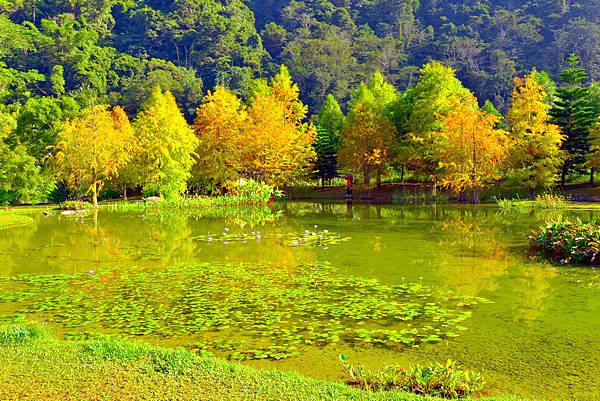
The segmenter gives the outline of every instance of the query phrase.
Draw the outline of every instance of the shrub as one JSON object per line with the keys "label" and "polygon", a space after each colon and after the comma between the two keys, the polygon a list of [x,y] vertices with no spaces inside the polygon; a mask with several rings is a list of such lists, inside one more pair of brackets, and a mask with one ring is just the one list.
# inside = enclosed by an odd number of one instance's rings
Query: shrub
{"label": "shrub", "polygon": [[447,398],[462,398],[479,395],[483,392],[484,382],[479,374],[465,370],[459,369],[453,361],[448,360],[446,364],[437,364],[424,367],[415,367],[407,369],[396,366],[390,366],[375,372],[366,369],[360,365],[355,367],[348,363],[345,355],[340,355],[340,361],[351,384],[366,390],[377,391],[384,391],[399,390],[417,394]]}
{"label": "shrub", "polygon": [[532,251],[540,253],[553,261],[563,264],[581,264],[596,265],[600,264],[600,259],[598,256],[600,252],[600,226],[594,222],[583,223],[579,220],[575,222],[557,222],[549,223],[541,227],[530,236],[530,247]]}
{"label": "shrub", "polygon": [[230,181],[225,184],[229,195],[237,198],[239,203],[244,204],[265,204],[270,200],[272,196],[280,196],[282,192],[274,190],[274,187],[265,183],[256,181],[251,179],[247,180],[241,179],[240,180]]}

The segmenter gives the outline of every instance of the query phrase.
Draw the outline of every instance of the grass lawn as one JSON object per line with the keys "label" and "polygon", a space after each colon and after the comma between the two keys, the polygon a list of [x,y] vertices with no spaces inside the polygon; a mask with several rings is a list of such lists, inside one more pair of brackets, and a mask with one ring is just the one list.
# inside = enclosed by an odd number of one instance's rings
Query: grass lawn
{"label": "grass lawn", "polygon": [[[211,357],[203,357],[182,349],[165,349],[125,340],[106,339],[78,341],[65,341],[54,338],[43,328],[36,326],[12,326],[0,330],[0,400],[233,400],[379,400],[383,401],[406,400],[418,401],[435,399],[398,392],[372,393],[352,388],[344,384],[316,380],[302,377],[297,374],[271,370],[259,370]],[[499,397],[479,399],[504,401],[516,399]]]}

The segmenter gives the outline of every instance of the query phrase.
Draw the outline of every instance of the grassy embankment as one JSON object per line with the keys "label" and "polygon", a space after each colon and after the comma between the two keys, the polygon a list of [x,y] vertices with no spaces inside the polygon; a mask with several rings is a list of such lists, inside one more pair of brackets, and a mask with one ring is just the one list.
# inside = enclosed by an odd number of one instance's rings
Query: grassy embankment
{"label": "grassy embankment", "polygon": [[[294,373],[275,371],[259,370],[211,357],[203,357],[182,349],[165,349],[126,340],[107,339],[78,341],[65,341],[54,338],[42,327],[34,325],[24,326],[11,326],[0,329],[0,400],[7,400],[143,400],[376,400],[399,400],[418,401],[435,399],[398,392],[386,392],[372,393],[352,388],[343,384],[304,378]],[[515,398],[479,398],[489,401],[509,401]]]}

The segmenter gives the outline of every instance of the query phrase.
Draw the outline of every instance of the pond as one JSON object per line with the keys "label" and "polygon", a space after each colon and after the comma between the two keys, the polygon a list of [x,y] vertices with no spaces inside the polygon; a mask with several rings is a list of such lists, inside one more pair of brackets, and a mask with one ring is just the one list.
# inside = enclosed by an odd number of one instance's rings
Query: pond
{"label": "pond", "polygon": [[[550,216],[542,212],[503,215],[497,208],[485,206],[388,206],[300,203],[277,204],[282,213],[272,222],[254,225],[241,219],[201,219],[188,214],[101,211],[90,216],[35,215],[35,224],[0,231],[0,321],[35,320],[46,322],[55,332],[68,338],[93,337],[99,333],[131,336],[164,346],[183,346],[260,367],[293,370],[310,377],[340,380],[339,353],[374,370],[388,364],[413,365],[455,359],[461,366],[483,373],[490,394],[510,394],[539,399],[597,399],[600,395],[600,272],[589,268],[555,267],[528,258],[526,235]],[[571,218],[600,219],[599,211],[565,211]]]}

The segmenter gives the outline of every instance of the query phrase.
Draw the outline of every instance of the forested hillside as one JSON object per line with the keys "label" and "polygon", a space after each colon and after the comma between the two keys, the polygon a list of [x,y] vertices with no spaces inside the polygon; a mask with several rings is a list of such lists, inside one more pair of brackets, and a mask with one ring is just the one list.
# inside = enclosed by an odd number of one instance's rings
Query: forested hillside
{"label": "forested hillside", "polygon": [[[75,91],[125,104],[129,110],[139,106],[139,94],[148,90],[147,80],[155,81],[174,92],[179,103],[190,118],[204,89],[210,89],[217,83],[222,83],[247,96],[252,78],[272,75],[282,63],[290,67],[293,79],[299,83],[303,100],[315,111],[330,92],[344,103],[349,97],[350,89],[377,70],[401,90],[414,83],[418,69],[428,60],[437,59],[456,69],[460,80],[482,100],[491,99],[499,109],[505,109],[510,96],[513,76],[535,68],[547,71],[554,77],[564,65],[564,58],[575,51],[593,80],[600,78],[600,1],[540,0],[523,1],[353,0],[306,0],[224,1],[210,0],[148,1],[130,0],[69,1],[1,0],[0,5],[0,59],[6,66],[23,72],[16,82],[8,82],[2,77],[2,88],[15,87],[42,95],[52,93],[52,72],[56,65],[64,66],[65,92]],[[10,94],[17,98],[24,94]]]}
{"label": "forested hillside", "polygon": [[[0,151],[0,194],[12,194],[7,201],[41,198],[58,182],[83,191],[86,185],[157,185],[167,176],[176,180],[169,187],[179,193],[192,183],[204,189],[221,185],[223,180],[243,176],[257,177],[277,184],[311,171],[324,180],[335,175],[339,166],[379,177],[389,169],[410,170],[421,179],[436,181],[436,168],[453,165],[461,150],[427,153],[439,147],[421,148],[430,133],[443,131],[451,136],[453,124],[463,125],[454,109],[483,107],[486,115],[469,122],[471,126],[507,128],[529,140],[531,127],[518,128],[511,120],[510,108],[520,90],[514,77],[528,75],[536,97],[539,111],[528,110],[534,116],[549,112],[565,138],[554,136],[551,148],[569,153],[552,155],[551,174],[544,181],[544,187],[556,179],[554,170],[562,164],[563,180],[575,169],[589,171],[591,180],[600,163],[587,154],[600,148],[600,134],[592,130],[600,104],[600,41],[600,0],[461,1],[415,0],[267,0],[263,1],[241,0],[0,0]],[[103,138],[120,138],[105,145],[128,141],[132,129],[143,154],[127,148],[128,156],[116,164],[118,149],[107,150],[104,174],[74,172],[84,145],[73,141],[81,131],[90,134],[88,146],[97,147]],[[174,154],[181,154],[181,166],[162,167],[163,159],[173,161]],[[151,141],[161,131],[170,145]],[[62,148],[70,146],[74,153],[60,158]],[[147,176],[150,166],[160,166],[153,177]],[[148,146],[160,146],[150,159]],[[135,175],[125,166],[138,163]],[[185,151],[174,149],[164,150],[185,143]],[[499,175],[496,171],[488,173],[488,181]],[[104,132],[95,126],[102,120]],[[181,129],[165,129],[167,123]],[[554,130],[541,128],[541,135]],[[283,111],[275,116],[278,104]]]}

